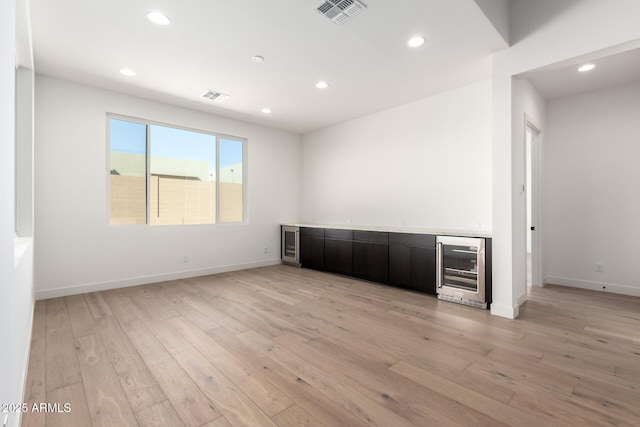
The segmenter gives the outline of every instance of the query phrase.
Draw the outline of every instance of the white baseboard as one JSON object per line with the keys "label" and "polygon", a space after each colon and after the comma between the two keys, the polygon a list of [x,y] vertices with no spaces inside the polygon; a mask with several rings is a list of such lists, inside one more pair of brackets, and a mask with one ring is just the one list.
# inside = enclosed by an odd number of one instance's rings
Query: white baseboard
{"label": "white baseboard", "polygon": [[520,306],[526,302],[527,300],[527,294],[526,292],[518,296],[518,297],[516,301],[517,305]]}
{"label": "white baseboard", "polygon": [[578,279],[560,277],[548,276],[544,280],[544,284],[547,285],[553,284],[563,286],[597,291],[614,293],[619,294],[640,297],[640,287],[633,287],[622,285],[609,283],[590,281]]}
{"label": "white baseboard", "polygon": [[509,319],[515,319],[519,314],[519,306],[512,306],[514,307],[509,306],[499,305],[492,302],[490,308],[491,314]]}
{"label": "white baseboard", "polygon": [[279,259],[272,260],[261,261],[199,269],[179,272],[148,276],[137,277],[105,282],[94,283],[69,287],[41,290],[35,291],[35,299],[40,300],[73,295],[140,285],[189,278],[240,270],[277,265],[283,262]]}

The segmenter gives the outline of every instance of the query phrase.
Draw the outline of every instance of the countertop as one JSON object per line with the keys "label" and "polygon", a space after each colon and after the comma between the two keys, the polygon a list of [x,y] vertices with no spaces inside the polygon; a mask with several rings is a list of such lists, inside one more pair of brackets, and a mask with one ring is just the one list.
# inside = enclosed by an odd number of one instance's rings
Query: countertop
{"label": "countertop", "polygon": [[290,226],[317,228],[340,229],[363,231],[391,232],[396,233],[429,234],[435,235],[473,237],[486,238],[492,238],[491,232],[484,230],[475,230],[471,229],[467,230],[454,230],[446,229],[424,228],[401,227],[368,226],[349,224],[345,225],[327,224],[308,224],[286,223],[281,225]]}

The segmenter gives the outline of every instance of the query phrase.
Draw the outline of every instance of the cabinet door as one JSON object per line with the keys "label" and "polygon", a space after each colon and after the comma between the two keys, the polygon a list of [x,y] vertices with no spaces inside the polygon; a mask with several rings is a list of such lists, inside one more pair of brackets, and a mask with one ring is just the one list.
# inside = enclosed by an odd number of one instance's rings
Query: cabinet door
{"label": "cabinet door", "polygon": [[418,291],[436,295],[436,253],[435,249],[427,248],[415,248],[410,248],[410,274],[411,278],[410,283],[410,288]]}
{"label": "cabinet door", "polygon": [[411,247],[404,245],[399,245],[391,244],[389,247],[389,282],[397,286],[404,287],[409,287],[411,283]]}
{"label": "cabinet door", "polygon": [[324,242],[324,238],[318,237],[313,237],[306,235],[302,235],[300,239],[300,261],[303,267],[322,270],[325,266],[324,251],[325,253]]}
{"label": "cabinet door", "polygon": [[389,246],[389,282],[394,285],[436,295],[436,249],[393,244]]}
{"label": "cabinet door", "polygon": [[389,276],[389,271],[388,267],[389,261],[389,247],[385,244],[361,242],[354,242],[353,247],[354,270],[353,272],[355,276],[365,279],[382,283],[388,282]]}
{"label": "cabinet door", "polygon": [[340,274],[351,275],[353,274],[353,242],[349,240],[325,239],[324,242],[325,264],[326,270]]}

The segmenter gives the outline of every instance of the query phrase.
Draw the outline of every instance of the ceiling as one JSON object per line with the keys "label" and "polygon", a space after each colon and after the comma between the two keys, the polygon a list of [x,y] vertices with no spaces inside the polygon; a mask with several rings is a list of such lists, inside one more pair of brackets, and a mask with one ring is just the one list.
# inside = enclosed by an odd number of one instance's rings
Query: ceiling
{"label": "ceiling", "polygon": [[[527,78],[544,98],[549,100],[605,88],[607,87],[640,81],[640,49],[631,49],[621,53],[591,58],[581,58],[548,67],[544,69],[526,73],[521,76]],[[596,66],[593,70],[581,73],[577,71],[578,67],[586,63],[590,63]]]}
{"label": "ceiling", "polygon": [[[187,2],[174,0],[120,0],[98,1],[76,0],[30,0],[32,34],[35,72],[39,73],[234,118],[301,133],[325,127],[488,78],[491,70],[490,54],[508,47],[474,0],[361,0],[368,8],[343,25],[336,25],[313,10],[320,0],[192,0]],[[170,26],[158,26],[149,22],[144,15],[151,10],[163,11],[171,20]],[[201,99],[200,95],[210,89],[231,95],[223,104]],[[406,41],[413,35],[427,36],[427,43],[418,48],[409,48]],[[118,72],[122,68],[131,68],[138,74],[134,77],[125,77]],[[316,89],[315,82],[325,79],[331,86],[325,90]],[[253,55],[264,56],[263,64],[251,61]],[[268,115],[261,112],[266,106],[273,111]]]}

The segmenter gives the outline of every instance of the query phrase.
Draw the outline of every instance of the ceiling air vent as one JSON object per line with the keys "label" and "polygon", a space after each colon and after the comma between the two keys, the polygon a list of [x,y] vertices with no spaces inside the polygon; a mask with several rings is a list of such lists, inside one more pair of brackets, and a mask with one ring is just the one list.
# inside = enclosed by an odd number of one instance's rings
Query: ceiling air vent
{"label": "ceiling air vent", "polygon": [[231,96],[216,91],[210,90],[207,91],[200,96],[204,98],[218,102],[222,102],[229,98]]}
{"label": "ceiling air vent", "polygon": [[349,20],[355,15],[367,7],[358,0],[324,0],[315,7],[316,12],[331,20],[335,24],[339,25]]}

